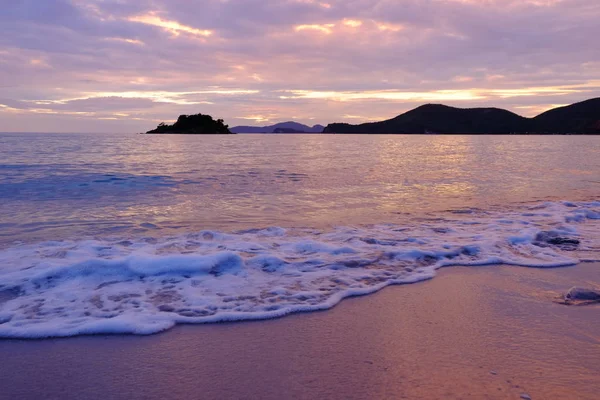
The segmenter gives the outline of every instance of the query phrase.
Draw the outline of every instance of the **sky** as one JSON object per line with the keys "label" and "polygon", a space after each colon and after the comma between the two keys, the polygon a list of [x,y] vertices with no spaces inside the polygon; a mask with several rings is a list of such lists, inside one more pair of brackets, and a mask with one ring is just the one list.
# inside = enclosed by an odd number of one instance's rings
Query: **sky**
{"label": "sky", "polygon": [[441,103],[459,107],[499,106],[529,117],[554,107],[600,96],[600,0],[110,0],[0,0],[0,132],[139,132],[154,128],[160,122],[172,122],[178,115],[201,113],[224,119],[230,125],[264,125],[292,119],[310,125],[337,122],[359,123],[390,118],[425,103]]}

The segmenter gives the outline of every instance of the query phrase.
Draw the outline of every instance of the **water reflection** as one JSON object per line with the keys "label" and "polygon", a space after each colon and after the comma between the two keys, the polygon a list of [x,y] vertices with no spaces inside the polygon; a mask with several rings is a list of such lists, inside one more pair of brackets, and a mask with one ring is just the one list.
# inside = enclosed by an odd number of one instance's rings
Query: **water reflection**
{"label": "water reflection", "polygon": [[[548,198],[586,199],[598,194],[600,138],[594,137],[538,136],[491,136],[243,135],[214,137],[122,135],[74,135],[2,134],[0,140],[3,161],[0,167],[0,212],[3,216],[3,241],[23,238],[106,234],[97,226],[138,227],[144,223],[152,223],[165,230],[234,229],[271,225],[323,227],[327,226],[395,222],[406,213],[429,213],[459,207],[485,207]],[[116,182],[108,183],[85,177],[113,176]],[[157,177],[168,184],[152,180]]]}

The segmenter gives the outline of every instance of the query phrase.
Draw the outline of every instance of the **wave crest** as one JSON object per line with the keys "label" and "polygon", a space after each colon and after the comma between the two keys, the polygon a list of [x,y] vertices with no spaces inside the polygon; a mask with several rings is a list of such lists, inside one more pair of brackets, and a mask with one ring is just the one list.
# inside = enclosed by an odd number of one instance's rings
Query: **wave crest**
{"label": "wave crest", "polygon": [[532,267],[559,267],[595,259],[600,249],[599,202],[578,203],[558,202],[538,204],[520,209],[487,211],[477,210],[450,211],[429,219],[414,219],[401,226],[388,224],[363,227],[340,227],[326,232],[307,229],[266,228],[230,233],[206,231],[156,240],[114,238],[110,240],[67,241],[20,245],[0,251],[0,264],[4,266],[0,273],[0,337],[28,338],[103,333],[151,334],[167,329],[178,323],[201,323],[278,317],[295,312],[328,309],[346,297],[371,293],[391,284],[413,283],[434,277],[438,268],[456,265],[508,264]]}

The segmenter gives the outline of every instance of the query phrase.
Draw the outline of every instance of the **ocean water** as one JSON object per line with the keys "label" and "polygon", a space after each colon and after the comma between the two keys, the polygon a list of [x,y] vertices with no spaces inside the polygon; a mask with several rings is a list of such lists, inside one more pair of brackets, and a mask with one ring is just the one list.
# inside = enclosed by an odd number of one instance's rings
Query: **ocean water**
{"label": "ocean water", "polygon": [[0,337],[39,337],[102,333],[152,334],[179,324],[272,318],[295,312],[328,309],[347,296],[369,294],[391,284],[411,283],[433,278],[438,268],[456,265],[512,264],[527,267],[559,267],[600,259],[600,136],[382,136],[304,135],[169,136],[64,134],[0,134]]}

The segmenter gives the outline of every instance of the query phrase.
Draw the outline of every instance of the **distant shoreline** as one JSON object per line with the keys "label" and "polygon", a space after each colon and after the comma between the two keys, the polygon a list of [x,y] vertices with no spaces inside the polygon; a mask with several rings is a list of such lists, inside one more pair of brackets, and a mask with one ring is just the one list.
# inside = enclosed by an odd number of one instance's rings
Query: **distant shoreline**
{"label": "distant shoreline", "polygon": [[600,97],[566,106],[552,109],[532,118],[527,118],[504,109],[496,108],[459,108],[438,104],[429,104],[423,105],[389,120],[354,125],[347,123],[332,123],[325,126],[319,125],[309,126],[292,121],[284,122],[262,127],[244,126],[237,126],[230,129],[223,119],[214,120],[211,116],[202,114],[188,115],[181,115],[172,126],[162,122],[156,129],[146,132],[150,134],[301,134],[307,133],[320,134],[399,134],[413,135],[417,134],[498,135],[600,135]]}

